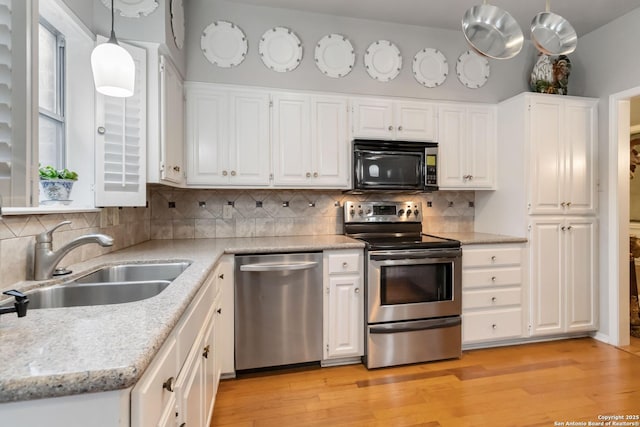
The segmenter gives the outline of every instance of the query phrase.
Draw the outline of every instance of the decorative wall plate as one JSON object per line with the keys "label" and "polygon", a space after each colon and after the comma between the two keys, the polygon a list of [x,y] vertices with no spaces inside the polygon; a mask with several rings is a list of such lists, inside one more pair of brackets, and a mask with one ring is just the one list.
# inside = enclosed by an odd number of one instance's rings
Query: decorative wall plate
{"label": "decorative wall plate", "polygon": [[265,66],[277,72],[286,72],[294,70],[299,64],[303,55],[303,50],[301,42],[297,35],[290,29],[283,27],[274,27],[263,34],[259,43],[259,54]]}
{"label": "decorative wall plate", "polygon": [[394,79],[399,73],[402,67],[402,57],[399,50],[396,45],[389,41],[385,40],[378,40],[370,45],[367,49],[364,56],[364,63],[368,74],[374,79],[383,82],[387,82]]}
{"label": "decorative wall plate", "polygon": [[443,83],[446,79],[449,71],[447,61],[444,55],[439,50],[431,48],[425,48],[417,53],[413,60],[412,68],[415,79],[421,84],[429,88],[437,87]]}
{"label": "decorative wall plate", "polygon": [[355,55],[353,47],[350,41],[345,37],[339,34],[330,34],[323,37],[316,45],[314,58],[317,66],[327,77],[338,78],[345,76],[352,70],[355,62]]}
{"label": "decorative wall plate", "polygon": [[248,43],[245,35],[239,27],[232,23],[225,21],[215,21],[205,28],[201,37],[201,49],[205,57],[213,64],[223,68],[229,68],[237,66],[244,61],[248,50]]}
{"label": "decorative wall plate", "polygon": [[[114,0],[114,8],[120,11],[121,16],[133,18],[138,18],[142,15],[146,16],[153,12],[158,6],[158,2],[155,0]],[[109,9],[111,9],[111,0],[102,0],[102,3]]]}
{"label": "decorative wall plate", "polygon": [[171,11],[171,27],[175,43],[178,50],[183,48],[185,32],[184,19],[184,15],[183,0],[171,0],[170,13]]}
{"label": "decorative wall plate", "polygon": [[482,87],[488,80],[490,73],[490,68],[488,60],[471,51],[467,51],[459,56],[456,66],[456,71],[458,78],[462,84],[469,88],[473,89]]}

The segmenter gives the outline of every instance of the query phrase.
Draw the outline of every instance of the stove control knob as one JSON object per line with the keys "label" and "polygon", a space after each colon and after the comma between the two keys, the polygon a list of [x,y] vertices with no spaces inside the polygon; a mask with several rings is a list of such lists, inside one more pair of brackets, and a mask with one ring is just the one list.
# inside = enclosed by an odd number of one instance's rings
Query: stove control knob
{"label": "stove control knob", "polygon": [[351,216],[354,216],[355,214],[355,210],[353,209],[352,208],[349,212]]}
{"label": "stove control knob", "polygon": [[363,211],[361,208],[358,212],[359,216],[363,216]]}
{"label": "stove control knob", "polygon": [[406,211],[406,215],[409,216],[410,216],[412,212],[411,209],[409,209]]}
{"label": "stove control knob", "polygon": [[367,209],[366,212],[367,215],[369,215],[373,212],[372,211],[371,209]]}
{"label": "stove control knob", "polygon": [[400,209],[397,214],[400,217],[405,213],[404,209]]}
{"label": "stove control knob", "polygon": [[414,215],[417,216],[418,216],[419,212],[420,211],[416,209],[415,211],[414,209]]}

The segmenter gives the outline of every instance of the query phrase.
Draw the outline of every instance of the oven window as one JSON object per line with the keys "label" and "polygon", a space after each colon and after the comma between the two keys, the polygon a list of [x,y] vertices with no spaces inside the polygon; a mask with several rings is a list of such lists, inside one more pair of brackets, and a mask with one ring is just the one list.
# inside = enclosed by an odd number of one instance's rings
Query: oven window
{"label": "oven window", "polygon": [[451,301],[453,297],[453,263],[436,263],[434,264],[424,264],[397,266],[385,266],[381,268],[381,277],[380,289],[382,305],[391,305],[446,301]]}

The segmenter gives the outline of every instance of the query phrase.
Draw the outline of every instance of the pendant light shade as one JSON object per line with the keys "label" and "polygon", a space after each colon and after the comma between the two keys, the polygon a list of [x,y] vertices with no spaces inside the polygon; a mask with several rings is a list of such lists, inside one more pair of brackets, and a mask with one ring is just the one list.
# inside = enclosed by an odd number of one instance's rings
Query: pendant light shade
{"label": "pendant light shade", "polygon": [[91,63],[95,86],[98,92],[108,96],[117,97],[127,97],[132,96],[134,92],[135,76],[135,64],[132,57],[128,51],[118,44],[113,27],[114,25],[114,6],[112,0],[111,5],[111,31],[110,40],[95,47],[91,55]]}

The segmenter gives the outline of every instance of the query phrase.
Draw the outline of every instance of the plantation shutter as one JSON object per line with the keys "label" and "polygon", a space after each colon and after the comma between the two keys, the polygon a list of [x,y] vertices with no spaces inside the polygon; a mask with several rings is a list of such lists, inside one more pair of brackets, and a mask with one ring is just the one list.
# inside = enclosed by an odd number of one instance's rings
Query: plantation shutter
{"label": "plantation shutter", "polygon": [[97,94],[96,99],[96,176],[95,199],[96,206],[145,206],[146,200],[146,50],[120,42],[122,46],[130,52],[135,62],[136,76],[133,96],[126,98],[118,98]]}
{"label": "plantation shutter", "polygon": [[11,74],[12,62],[11,64],[12,45],[11,41],[12,35],[11,25],[12,19],[12,0],[0,0],[0,195],[5,195],[9,201],[11,198],[11,172],[12,150],[12,126],[11,101],[12,93]]}

